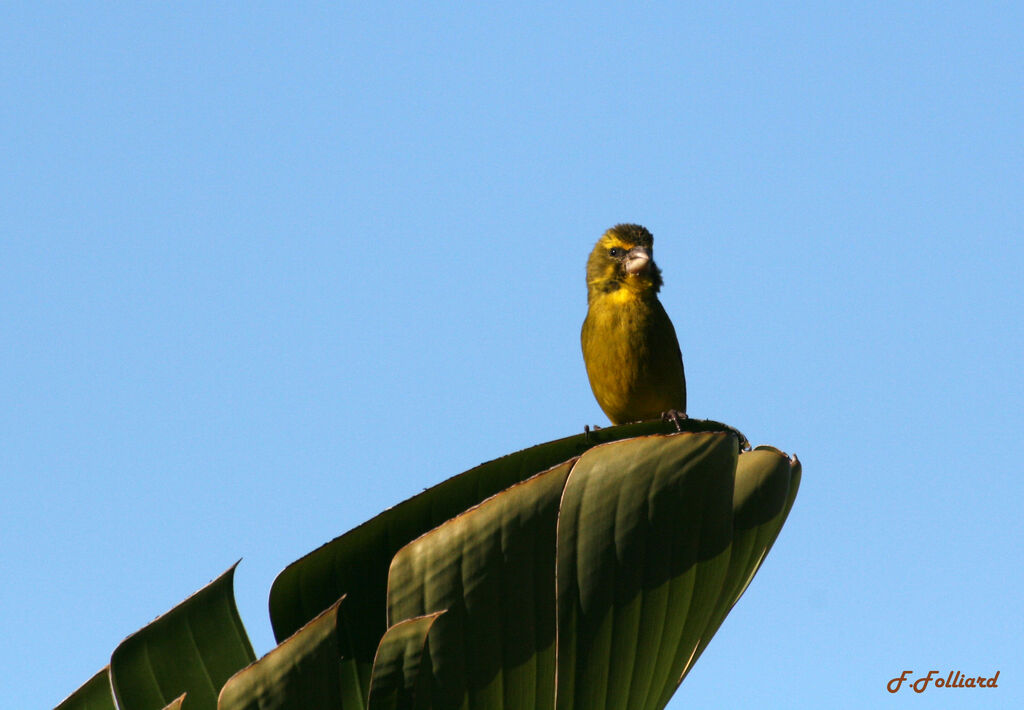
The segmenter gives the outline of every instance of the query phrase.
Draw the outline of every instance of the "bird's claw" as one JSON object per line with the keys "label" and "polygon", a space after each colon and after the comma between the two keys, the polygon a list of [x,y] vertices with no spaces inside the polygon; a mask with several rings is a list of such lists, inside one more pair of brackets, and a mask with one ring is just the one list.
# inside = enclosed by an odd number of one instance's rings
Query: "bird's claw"
{"label": "bird's claw", "polygon": [[661,421],[671,421],[674,425],[678,433],[682,431],[681,422],[689,417],[687,414],[678,410],[673,409],[661,413]]}

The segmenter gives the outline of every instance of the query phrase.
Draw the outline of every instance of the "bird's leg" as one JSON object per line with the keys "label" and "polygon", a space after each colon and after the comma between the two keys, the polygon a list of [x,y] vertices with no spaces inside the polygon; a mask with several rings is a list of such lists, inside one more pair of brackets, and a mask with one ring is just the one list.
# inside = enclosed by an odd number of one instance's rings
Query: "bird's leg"
{"label": "bird's leg", "polygon": [[662,421],[671,421],[675,426],[678,433],[682,431],[680,422],[688,418],[687,414],[678,410],[673,409],[662,412],[661,417]]}
{"label": "bird's leg", "polygon": [[[586,443],[590,444],[590,440],[591,426],[589,425],[585,425],[584,428],[585,439]],[[601,429],[601,427],[595,424],[593,428],[595,431]]]}

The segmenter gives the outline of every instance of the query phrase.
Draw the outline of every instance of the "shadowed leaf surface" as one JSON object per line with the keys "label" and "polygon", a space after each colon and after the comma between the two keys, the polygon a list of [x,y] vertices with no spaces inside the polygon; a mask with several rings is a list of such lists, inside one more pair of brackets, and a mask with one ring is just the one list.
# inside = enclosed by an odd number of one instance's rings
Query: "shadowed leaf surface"
{"label": "shadowed leaf surface", "polygon": [[754,450],[741,453],[738,461],[733,502],[734,529],[728,569],[712,620],[693,658],[688,664],[678,682],[682,682],[753,578],[778,535],[798,492],[801,470],[799,461],[772,447],[762,446]]}
{"label": "shadowed leaf surface", "polygon": [[732,539],[733,479],[739,447],[737,437],[728,432],[643,437],[601,446],[584,454],[573,469],[564,492],[558,526],[558,708],[616,709],[661,707],[666,688],[672,688],[703,634],[718,598],[727,564],[726,551]]}

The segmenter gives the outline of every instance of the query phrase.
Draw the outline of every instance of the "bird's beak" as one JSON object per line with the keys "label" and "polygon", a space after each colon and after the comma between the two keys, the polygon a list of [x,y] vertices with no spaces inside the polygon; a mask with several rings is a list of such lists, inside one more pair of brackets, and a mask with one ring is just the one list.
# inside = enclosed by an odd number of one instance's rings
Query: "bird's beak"
{"label": "bird's beak", "polygon": [[648,270],[651,263],[651,255],[649,250],[644,247],[634,247],[627,253],[623,263],[625,271],[629,274],[636,274]]}

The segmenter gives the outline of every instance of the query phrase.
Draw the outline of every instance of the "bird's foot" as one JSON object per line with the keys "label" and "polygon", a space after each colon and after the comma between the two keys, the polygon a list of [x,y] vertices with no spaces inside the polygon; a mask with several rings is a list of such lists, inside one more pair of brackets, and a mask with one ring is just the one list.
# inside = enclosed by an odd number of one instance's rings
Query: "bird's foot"
{"label": "bird's foot", "polygon": [[673,409],[661,413],[661,421],[671,421],[675,426],[677,432],[681,432],[681,421],[686,420],[689,416],[684,412]]}

